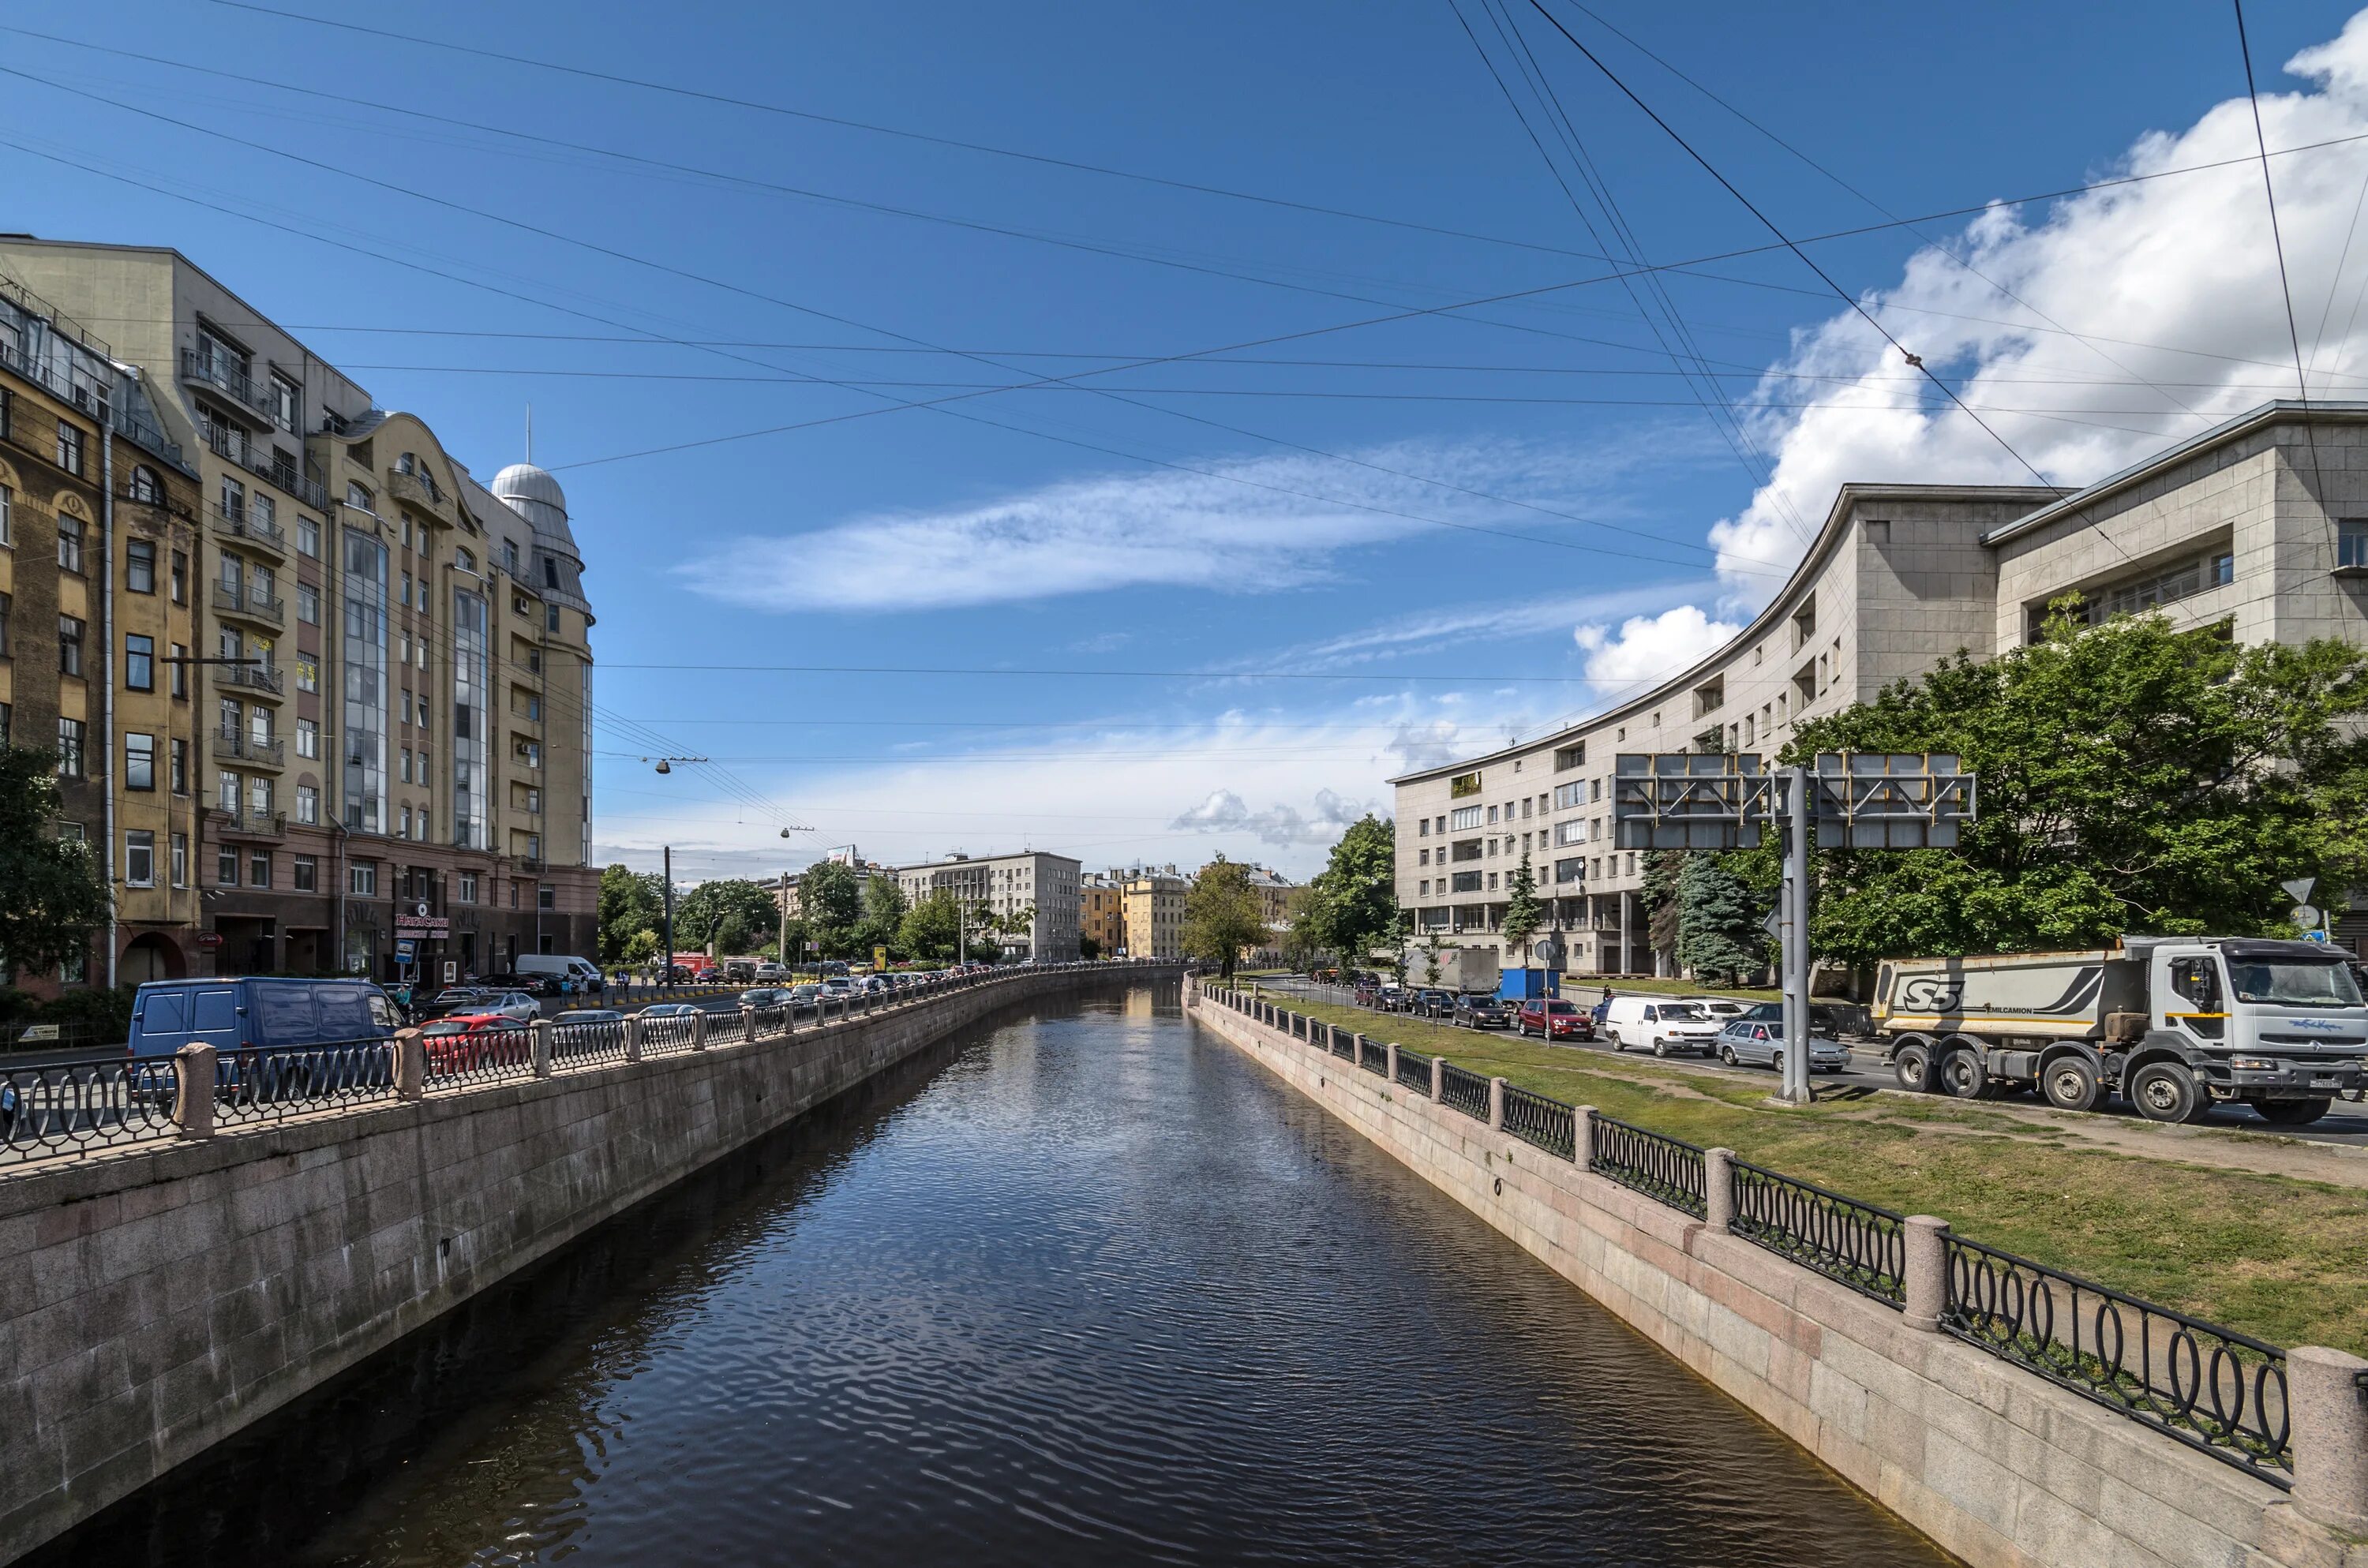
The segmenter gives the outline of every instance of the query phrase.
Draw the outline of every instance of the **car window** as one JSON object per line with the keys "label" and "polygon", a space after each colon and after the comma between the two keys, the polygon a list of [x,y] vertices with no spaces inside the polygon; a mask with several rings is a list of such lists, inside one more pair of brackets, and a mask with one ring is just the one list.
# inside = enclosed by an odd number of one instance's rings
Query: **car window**
{"label": "car window", "polygon": [[311,985],[262,983],[253,986],[249,1003],[251,1039],[259,1045],[283,1045],[307,1043],[322,1038],[314,1031],[315,1013]]}
{"label": "car window", "polygon": [[318,1012],[319,1039],[332,1040],[362,1039],[376,1036],[378,1028],[367,998],[372,994],[355,984],[327,984],[312,987]]}
{"label": "car window", "polygon": [[143,1001],[141,1021],[142,1031],[151,1034],[170,1034],[184,1031],[187,1026],[188,994],[182,992],[159,992],[150,995]]}

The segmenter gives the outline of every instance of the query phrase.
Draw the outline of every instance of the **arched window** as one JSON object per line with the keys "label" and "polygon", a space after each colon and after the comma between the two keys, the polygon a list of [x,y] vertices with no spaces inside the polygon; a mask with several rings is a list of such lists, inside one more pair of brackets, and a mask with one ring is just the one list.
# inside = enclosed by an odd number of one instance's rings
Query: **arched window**
{"label": "arched window", "polygon": [[163,505],[164,495],[160,479],[155,471],[145,465],[136,465],[130,477],[129,493],[131,501],[151,505]]}
{"label": "arched window", "polygon": [[458,548],[455,553],[455,565],[460,570],[472,573],[476,572],[476,562],[473,554],[466,548]]}
{"label": "arched window", "polygon": [[397,465],[400,472],[408,475],[417,473],[417,460],[414,453],[406,451],[401,454]]}

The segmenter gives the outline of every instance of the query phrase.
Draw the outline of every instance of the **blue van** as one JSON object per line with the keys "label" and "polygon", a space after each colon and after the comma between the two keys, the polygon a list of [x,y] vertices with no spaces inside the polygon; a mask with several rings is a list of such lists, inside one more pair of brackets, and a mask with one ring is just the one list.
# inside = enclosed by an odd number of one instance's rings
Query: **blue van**
{"label": "blue van", "polygon": [[206,1043],[224,1053],[248,1048],[302,1046],[393,1037],[399,1019],[392,1002],[374,983],[360,980],[254,976],[147,982],[137,989],[127,1049],[132,1058],[170,1056],[186,1044]]}

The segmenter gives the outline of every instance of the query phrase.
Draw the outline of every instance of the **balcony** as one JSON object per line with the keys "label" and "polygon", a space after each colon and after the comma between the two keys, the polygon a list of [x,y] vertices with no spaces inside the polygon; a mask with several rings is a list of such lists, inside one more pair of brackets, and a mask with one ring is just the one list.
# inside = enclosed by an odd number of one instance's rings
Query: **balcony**
{"label": "balcony", "polygon": [[267,696],[275,699],[283,695],[283,679],[280,670],[269,665],[214,665],[209,666],[212,671],[216,688],[233,694]]}
{"label": "balcony", "polygon": [[207,446],[217,454],[266,481],[313,509],[324,510],[329,506],[325,488],[301,472],[297,464],[268,441],[258,445],[247,440],[243,433],[211,425],[204,430]]}
{"label": "balcony", "polygon": [[188,347],[180,351],[180,376],[184,381],[216,391],[233,402],[241,413],[253,415],[267,426],[273,422],[273,412],[268,393],[259,387],[249,373],[223,360],[209,358]]}
{"label": "balcony", "polygon": [[283,601],[251,592],[234,589],[218,582],[212,587],[211,601],[215,613],[234,617],[279,630],[284,626],[285,616]]}
{"label": "balcony", "polygon": [[383,492],[389,496],[426,512],[448,524],[457,526],[457,518],[451,499],[443,494],[429,476],[396,471],[386,475]]}
{"label": "balcony", "polygon": [[234,760],[250,766],[278,770],[285,767],[285,742],[278,739],[259,739],[245,731],[218,729],[211,735],[213,756],[219,760]]}
{"label": "balcony", "polygon": [[227,506],[217,501],[208,503],[205,509],[207,524],[216,534],[284,557],[289,547],[285,532],[274,522],[266,519],[242,503]]}
{"label": "balcony", "polygon": [[277,812],[225,811],[217,806],[209,812],[209,824],[214,833],[223,837],[261,838],[284,839],[286,829],[286,813]]}

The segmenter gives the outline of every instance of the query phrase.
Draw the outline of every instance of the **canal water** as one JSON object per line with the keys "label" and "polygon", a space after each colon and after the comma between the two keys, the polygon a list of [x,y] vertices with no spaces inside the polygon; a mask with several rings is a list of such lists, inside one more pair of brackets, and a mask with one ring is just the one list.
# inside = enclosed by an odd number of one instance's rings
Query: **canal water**
{"label": "canal water", "polygon": [[114,1509],[40,1557],[57,1565],[845,1564],[848,1565],[1210,1563],[1942,1564],[1946,1558],[1473,1218],[1183,1017],[1173,985],[1031,1008],[990,1022],[659,1198]]}

